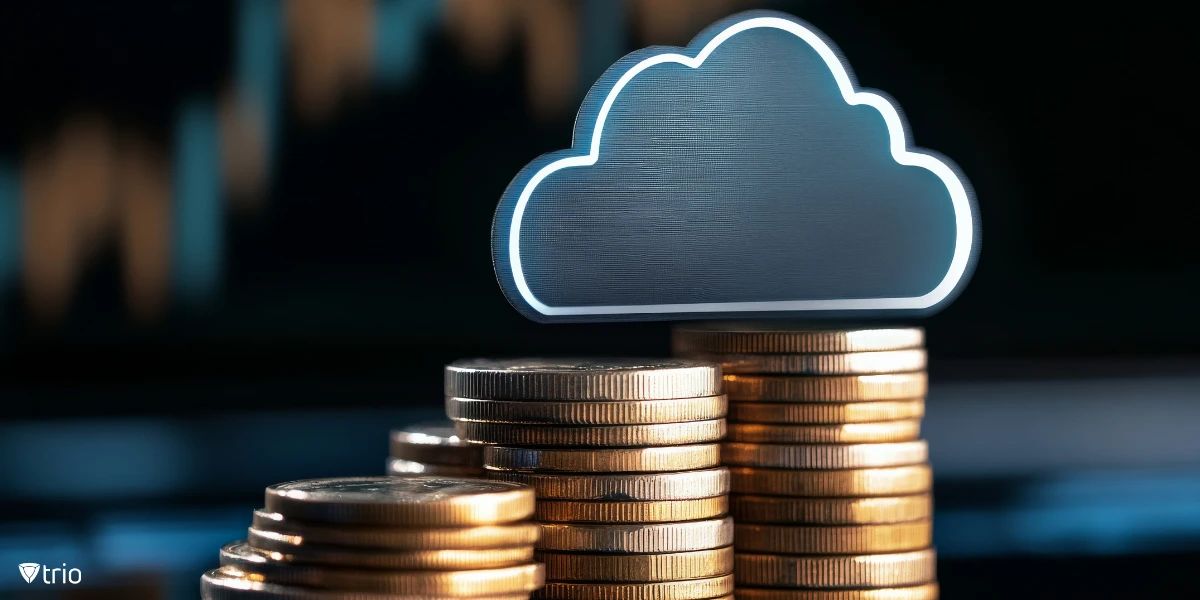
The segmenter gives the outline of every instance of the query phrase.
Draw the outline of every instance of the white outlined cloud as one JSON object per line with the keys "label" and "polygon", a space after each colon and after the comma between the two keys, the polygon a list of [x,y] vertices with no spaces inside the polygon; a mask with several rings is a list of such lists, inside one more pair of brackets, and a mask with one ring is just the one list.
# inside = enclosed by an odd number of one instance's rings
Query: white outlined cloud
{"label": "white outlined cloud", "polygon": [[[849,70],[823,36],[802,22],[781,16],[752,16],[742,19],[734,18],[693,56],[672,52],[653,55],[637,63],[620,76],[609,90],[596,116],[586,154],[558,159],[539,169],[523,186],[511,214],[507,237],[508,264],[516,290],[531,309],[546,317],[567,317],[715,313],[885,311],[923,310],[934,307],[952,294],[967,275],[977,240],[976,222],[967,185],[954,168],[932,155],[909,150],[905,125],[896,108],[882,95],[857,90]],[[735,35],[760,28],[775,29],[791,33],[814,49],[831,71],[844,100],[851,106],[868,105],[882,114],[888,130],[891,155],[898,164],[923,168],[933,173],[946,187],[952,203],[956,230],[954,251],[946,274],[937,286],[921,296],[888,298],[859,298],[822,300],[762,301],[627,305],[549,306],[536,297],[525,280],[520,253],[520,235],[523,215],[534,190],[547,177],[560,170],[595,165],[600,155],[603,129],[610,109],[620,93],[638,74],[655,65],[675,63],[694,69],[702,65],[715,49]]]}

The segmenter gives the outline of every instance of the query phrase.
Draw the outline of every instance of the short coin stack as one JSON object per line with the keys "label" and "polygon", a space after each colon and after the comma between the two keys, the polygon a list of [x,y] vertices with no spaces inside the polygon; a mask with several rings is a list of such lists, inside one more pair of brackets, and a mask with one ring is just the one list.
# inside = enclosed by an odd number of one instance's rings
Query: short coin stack
{"label": "short coin stack", "polygon": [[726,391],[730,401],[728,442],[722,448],[722,462],[732,468],[731,514],[735,517],[737,600],[929,600],[937,598],[932,530],[931,469],[927,462],[927,445],[918,437],[927,383],[921,328],[811,328],[780,324],[733,324],[686,325],[675,329],[672,344],[677,355],[718,361],[723,365]]}
{"label": "short coin stack", "polygon": [[415,424],[390,432],[390,453],[386,465],[386,474],[399,476],[424,475],[483,477],[482,458],[482,449],[479,445],[466,443],[455,434],[453,422],[443,422]]}
{"label": "short coin stack", "polygon": [[725,434],[726,399],[721,393],[720,366],[709,362],[665,359],[647,360],[615,359],[545,360],[462,360],[446,367],[446,407],[461,438],[486,445],[483,462],[490,478],[533,485],[539,498],[535,517],[543,526],[537,558],[546,563],[547,583],[537,596],[557,600],[702,600],[729,596],[733,587],[733,525],[728,516],[729,470],[720,467],[719,442]]}
{"label": "short coin stack", "polygon": [[394,600],[420,598],[526,599],[544,583],[544,565],[533,562],[534,546],[540,535],[540,526],[527,520],[534,512],[534,492],[529,486],[476,479],[425,476],[403,477],[380,476],[298,481],[267,487],[265,508],[255,512],[247,540],[226,545],[220,552],[220,568],[204,574],[201,584],[204,600],[280,599],[305,600]]}

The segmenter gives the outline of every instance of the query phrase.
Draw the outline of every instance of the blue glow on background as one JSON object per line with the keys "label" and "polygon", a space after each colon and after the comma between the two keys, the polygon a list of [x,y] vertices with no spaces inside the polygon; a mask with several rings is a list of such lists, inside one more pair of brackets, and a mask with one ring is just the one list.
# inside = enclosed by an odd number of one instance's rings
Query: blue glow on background
{"label": "blue glow on background", "polygon": [[412,77],[420,58],[422,44],[426,31],[438,22],[441,12],[438,0],[379,0],[376,5],[375,32],[376,37],[375,52],[375,77],[384,85],[398,85],[406,82]]}
{"label": "blue glow on background", "polygon": [[280,0],[242,0],[239,5],[237,37],[236,74],[237,89],[242,96],[238,100],[254,107],[263,120],[267,154],[268,174],[272,169],[280,120],[281,104],[283,28]]}
{"label": "blue glow on background", "polygon": [[0,290],[11,284],[17,275],[20,261],[20,191],[19,180],[15,169],[8,163],[0,162]]}
{"label": "blue glow on background", "polygon": [[196,300],[208,296],[218,285],[222,260],[223,210],[221,199],[220,152],[216,111],[211,102],[192,101],[185,105],[180,114],[176,134],[175,162],[173,275],[176,289],[185,300]]}
{"label": "blue glow on background", "polygon": [[165,571],[198,570],[217,566],[218,549],[231,541],[245,538],[250,521],[250,510],[240,507],[215,511],[176,511],[171,513],[106,515],[98,519],[94,526],[92,546],[95,550],[94,561],[103,569],[114,571],[135,571],[151,569]]}

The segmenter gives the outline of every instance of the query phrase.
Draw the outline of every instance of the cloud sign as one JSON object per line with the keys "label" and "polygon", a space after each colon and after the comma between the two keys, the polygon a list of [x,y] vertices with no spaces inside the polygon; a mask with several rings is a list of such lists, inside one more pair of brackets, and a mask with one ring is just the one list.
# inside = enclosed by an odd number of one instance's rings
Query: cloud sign
{"label": "cloud sign", "polygon": [[832,316],[925,313],[941,308],[966,282],[978,252],[978,217],[969,183],[947,159],[908,147],[906,123],[892,102],[879,93],[859,90],[837,50],[810,25],[782,13],[752,10],[719,22],[698,36],[687,49],[648,48],[620,59],[591,89],[576,120],[574,148],[542,156],[525,167],[504,192],[493,225],[493,258],[500,285],[514,307],[536,321],[634,320],[782,315]]}

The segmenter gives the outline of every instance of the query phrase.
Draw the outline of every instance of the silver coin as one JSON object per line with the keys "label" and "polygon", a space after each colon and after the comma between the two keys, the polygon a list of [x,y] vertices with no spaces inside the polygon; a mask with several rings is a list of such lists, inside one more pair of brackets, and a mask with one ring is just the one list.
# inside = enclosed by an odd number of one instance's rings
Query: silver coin
{"label": "silver coin", "polygon": [[454,362],[445,368],[445,392],[447,396],[487,399],[531,400],[640,400],[686,398],[719,395],[721,387],[720,368],[715,362],[686,359],[643,359],[623,358],[527,359],[473,359]]}
{"label": "silver coin", "polygon": [[392,457],[416,462],[443,465],[477,466],[481,464],[482,447],[468,443],[456,435],[453,423],[447,420],[433,423],[416,424],[392,431],[390,435],[390,452]]}

